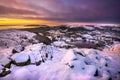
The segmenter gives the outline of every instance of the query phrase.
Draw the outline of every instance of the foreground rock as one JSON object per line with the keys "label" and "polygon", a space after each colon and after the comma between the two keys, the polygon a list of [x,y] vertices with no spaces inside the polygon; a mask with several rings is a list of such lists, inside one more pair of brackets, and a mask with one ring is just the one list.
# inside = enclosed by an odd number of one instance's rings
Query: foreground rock
{"label": "foreground rock", "polygon": [[13,63],[14,64],[18,66],[22,66],[30,64],[30,60],[29,55],[28,55],[24,53],[16,53],[18,54],[14,54],[11,58],[11,59]]}
{"label": "foreground rock", "polygon": [[0,65],[0,77],[3,77],[9,74],[10,73],[12,72],[8,69],[6,68],[4,68],[4,67]]}

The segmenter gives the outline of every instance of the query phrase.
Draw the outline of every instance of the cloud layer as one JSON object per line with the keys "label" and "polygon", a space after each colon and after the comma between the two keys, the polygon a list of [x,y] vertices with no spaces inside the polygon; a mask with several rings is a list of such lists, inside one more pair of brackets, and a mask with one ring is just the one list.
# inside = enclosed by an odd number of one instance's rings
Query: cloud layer
{"label": "cloud layer", "polygon": [[32,19],[49,20],[57,21],[70,22],[115,22],[120,23],[120,0],[0,0],[0,17],[4,18],[15,18]]}

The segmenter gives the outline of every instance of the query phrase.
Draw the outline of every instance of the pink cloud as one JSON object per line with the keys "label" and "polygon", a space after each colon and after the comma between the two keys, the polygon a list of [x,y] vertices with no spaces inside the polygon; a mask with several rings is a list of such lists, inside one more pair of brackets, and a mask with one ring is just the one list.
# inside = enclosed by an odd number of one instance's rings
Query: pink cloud
{"label": "pink cloud", "polygon": [[[20,13],[21,15],[22,13],[21,18],[42,19],[50,20],[61,21],[80,22],[99,21],[109,20],[114,21],[120,21],[120,15],[119,8],[120,10],[119,3],[120,1],[118,0],[115,1],[111,0],[99,0],[101,1],[95,0],[23,0],[25,1],[21,0],[0,0],[0,15],[1,13],[0,17],[6,16],[7,18],[8,14],[15,14],[15,16],[10,16],[12,17],[16,17],[17,13],[20,17]],[[26,17],[24,16],[22,15],[26,15]],[[36,17],[33,17],[34,16]]]}

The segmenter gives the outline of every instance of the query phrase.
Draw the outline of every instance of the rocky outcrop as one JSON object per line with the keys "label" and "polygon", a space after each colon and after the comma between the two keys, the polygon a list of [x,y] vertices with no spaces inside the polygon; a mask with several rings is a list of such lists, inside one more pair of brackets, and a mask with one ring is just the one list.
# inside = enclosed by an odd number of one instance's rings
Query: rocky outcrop
{"label": "rocky outcrop", "polygon": [[15,54],[11,57],[12,63],[18,66],[22,66],[30,64],[30,59],[29,55],[28,55],[24,53],[18,53],[16,54]]}
{"label": "rocky outcrop", "polygon": [[52,41],[47,37],[42,35],[37,34],[37,35],[33,37],[37,40],[38,40],[39,43],[43,43],[47,45],[50,45]]}

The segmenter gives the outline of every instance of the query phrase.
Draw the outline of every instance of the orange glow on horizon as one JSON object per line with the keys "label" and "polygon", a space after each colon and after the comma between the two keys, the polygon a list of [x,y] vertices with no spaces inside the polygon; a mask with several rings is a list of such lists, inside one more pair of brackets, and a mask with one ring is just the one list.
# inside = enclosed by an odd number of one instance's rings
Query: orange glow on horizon
{"label": "orange glow on horizon", "polygon": [[[90,23],[86,22],[60,22],[56,21],[44,20],[39,20],[25,19],[16,19],[4,18],[0,18],[0,24],[1,26],[4,25],[9,25],[7,26],[11,25],[9,26],[16,25],[14,26],[19,25],[50,25],[48,26],[62,25],[62,24],[65,25],[63,24],[67,25],[72,24],[72,25],[76,24],[83,25],[101,25],[101,23],[92,23],[88,22]],[[120,24],[113,24],[107,23],[103,23],[103,25],[120,25]],[[2,27],[0,27],[0,28],[1,28]]]}
{"label": "orange glow on horizon", "polygon": [[11,19],[7,18],[4,18],[0,19],[0,25],[24,25],[37,24],[41,24],[50,25],[57,24],[59,22],[45,20],[37,20],[23,19]]}

